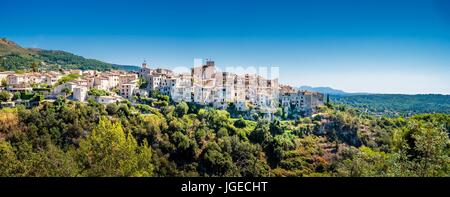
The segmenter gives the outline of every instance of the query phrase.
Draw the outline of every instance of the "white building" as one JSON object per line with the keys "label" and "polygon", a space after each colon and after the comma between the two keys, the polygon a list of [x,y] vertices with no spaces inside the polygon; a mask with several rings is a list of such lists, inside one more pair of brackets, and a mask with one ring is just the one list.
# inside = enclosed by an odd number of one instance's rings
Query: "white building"
{"label": "white building", "polygon": [[304,115],[310,115],[316,112],[316,107],[324,104],[324,95],[320,93],[316,92],[302,91],[296,90],[289,86],[282,86],[280,91],[279,102],[280,100],[280,105],[283,109],[285,113],[301,113]]}
{"label": "white building", "polygon": [[93,87],[97,89],[102,90],[108,91],[110,88],[110,84],[108,78],[104,77],[95,77],[94,79],[94,83]]}
{"label": "white building", "polygon": [[119,90],[121,96],[128,99],[132,99],[133,97],[134,90],[136,89],[136,84],[134,83],[130,83],[128,84],[121,84]]}
{"label": "white building", "polygon": [[75,87],[76,89],[77,85],[77,84],[72,82],[68,82],[57,86],[53,89],[53,94],[56,95],[61,94],[65,89],[71,91],[72,93]]}
{"label": "white building", "polygon": [[77,101],[83,102],[85,101],[87,97],[87,93],[88,91],[87,87],[82,86],[78,86],[73,89],[73,99]]}
{"label": "white building", "polygon": [[15,85],[23,83],[28,83],[28,77],[24,74],[11,74],[7,76],[7,84],[10,85]]}
{"label": "white building", "polygon": [[147,77],[151,74],[152,70],[150,68],[149,69],[147,64],[144,60],[144,64],[143,62],[141,69],[139,71],[139,76],[145,78],[147,80],[148,80]]}
{"label": "white building", "polygon": [[191,75],[187,73],[183,73],[185,74],[181,74],[177,75],[176,80],[173,87],[172,87],[170,95],[175,102],[179,102],[183,101],[188,102],[192,102],[193,100],[193,92],[192,79],[193,79]]}
{"label": "white building", "polygon": [[61,77],[61,75],[57,75],[48,73],[46,75],[45,73],[45,78],[44,83],[50,86],[52,86],[58,82],[58,81]]}
{"label": "white building", "polygon": [[121,97],[113,96],[99,96],[95,98],[98,103],[105,104],[107,104],[119,102],[123,99]]}

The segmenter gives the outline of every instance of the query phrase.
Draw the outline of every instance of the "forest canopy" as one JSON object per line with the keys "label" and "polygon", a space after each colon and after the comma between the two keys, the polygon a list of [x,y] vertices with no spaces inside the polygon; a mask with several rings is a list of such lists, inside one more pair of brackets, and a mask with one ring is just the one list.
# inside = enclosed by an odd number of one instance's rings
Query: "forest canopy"
{"label": "forest canopy", "polygon": [[288,121],[258,119],[254,121],[231,117],[228,111],[205,108],[192,109],[192,105],[184,102],[178,105],[135,107],[128,103],[110,104],[106,106],[93,102],[87,104],[59,99],[54,102],[42,102],[39,106],[29,109],[19,106],[15,108],[4,108],[0,110],[0,176],[240,176],[249,177],[274,176],[450,176],[450,170],[450,114],[423,114],[405,118],[376,117],[360,113],[355,109],[334,105],[320,108],[320,113],[311,117]]}

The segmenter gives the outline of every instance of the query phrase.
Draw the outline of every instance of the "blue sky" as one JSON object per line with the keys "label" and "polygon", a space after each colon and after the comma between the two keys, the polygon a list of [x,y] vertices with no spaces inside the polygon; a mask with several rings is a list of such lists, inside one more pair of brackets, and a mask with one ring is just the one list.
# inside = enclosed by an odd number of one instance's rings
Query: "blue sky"
{"label": "blue sky", "polygon": [[226,0],[178,1],[174,0],[156,1],[133,0],[121,1],[89,1],[85,0],[71,1],[55,1],[47,0],[35,1],[13,0],[2,0],[0,16],[0,37],[7,37],[25,47],[34,47],[66,50],[83,56],[113,63],[138,65],[145,59],[153,66],[172,68],[183,66],[192,66],[194,58],[213,58],[220,67],[235,66],[247,67],[272,66],[280,66],[280,79],[284,84],[297,85],[327,86],[353,92],[402,93],[439,93],[450,94],[450,1],[446,0],[367,0],[363,1],[353,0],[266,1],[262,0]]}

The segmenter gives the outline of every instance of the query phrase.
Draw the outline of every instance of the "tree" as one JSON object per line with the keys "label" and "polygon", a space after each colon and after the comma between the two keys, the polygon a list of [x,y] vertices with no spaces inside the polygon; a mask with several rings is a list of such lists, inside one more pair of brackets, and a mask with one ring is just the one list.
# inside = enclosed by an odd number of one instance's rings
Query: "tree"
{"label": "tree", "polygon": [[261,148],[261,146],[252,144],[248,141],[244,141],[240,139],[236,134],[232,136],[227,136],[220,139],[219,144],[222,150],[230,155],[231,155],[233,162],[237,168],[239,176],[251,177],[270,176],[269,172],[270,168],[266,161],[264,153]]}
{"label": "tree", "polygon": [[88,93],[89,95],[96,96],[108,96],[111,94],[107,91],[94,88],[91,88]]}
{"label": "tree", "polygon": [[66,177],[70,176],[72,177],[78,175],[78,167],[72,156],[68,154],[53,144],[49,143],[45,149],[40,150],[36,150],[26,157],[22,164],[27,170],[24,176],[43,177],[52,177],[59,176]]}
{"label": "tree", "polygon": [[419,169],[419,174],[422,176],[448,176],[450,171],[450,145],[449,134],[441,127],[435,127],[428,125],[424,127],[426,128],[419,130],[421,131],[412,135],[415,141],[415,150],[418,154],[418,161],[416,165],[416,169]]}
{"label": "tree", "polygon": [[21,99],[21,93],[19,92],[15,92],[13,96],[12,100],[17,100]]}
{"label": "tree", "polygon": [[35,101],[39,102],[44,100],[45,98],[43,94],[41,93],[36,93],[31,100],[34,101]]}
{"label": "tree", "polygon": [[7,85],[7,79],[2,79],[1,82],[0,86],[1,84],[1,86],[6,87]]}
{"label": "tree", "polygon": [[329,94],[326,94],[326,101],[325,105],[329,107],[331,107],[330,97]]}
{"label": "tree", "polygon": [[179,117],[183,117],[188,112],[189,108],[186,102],[181,102],[177,104],[174,111],[176,116]]}
{"label": "tree", "polygon": [[6,102],[11,100],[9,99],[13,98],[12,97],[11,93],[10,93],[6,91],[1,91],[0,94],[0,101]]}
{"label": "tree", "polygon": [[351,158],[342,161],[338,163],[336,171],[338,176],[364,177],[381,176],[403,176],[400,174],[396,174],[396,166],[394,163],[395,155],[373,150],[371,148],[363,146],[358,149],[352,148],[347,152],[354,151],[351,154]]}
{"label": "tree", "polygon": [[228,130],[226,128],[222,127],[222,129],[221,127],[217,133],[217,137],[222,138],[228,136],[229,136]]}
{"label": "tree", "polygon": [[259,144],[264,148],[266,148],[270,143],[273,139],[273,138],[269,130],[269,126],[266,120],[261,120],[259,121],[258,121],[257,125],[254,130],[250,133],[249,138],[253,143],[255,143]]}
{"label": "tree", "polygon": [[72,91],[68,88],[66,87],[62,89],[61,92],[64,93],[65,97],[66,97],[72,94]]}
{"label": "tree", "polygon": [[230,115],[227,111],[221,110],[208,110],[207,113],[207,124],[216,131],[223,127],[227,127],[229,123],[230,119]]}
{"label": "tree", "polygon": [[394,132],[393,140],[394,146],[393,150],[397,152],[401,155],[400,162],[402,162],[404,168],[419,176],[445,176],[450,174],[450,142],[448,133],[441,124],[437,123],[413,120],[408,122],[406,126],[402,127]]}
{"label": "tree", "polygon": [[4,141],[0,141],[0,177],[13,176],[15,176],[18,170],[19,161],[17,160],[16,155],[12,147],[9,142]]}
{"label": "tree", "polygon": [[31,145],[25,141],[21,141],[16,147],[11,146],[11,144],[2,140],[0,143],[0,165],[0,176],[16,176],[35,177],[76,176],[78,171],[75,163],[71,156],[52,144],[48,144],[46,148],[38,150],[33,150]]}
{"label": "tree", "polygon": [[31,68],[33,72],[38,72],[39,68],[39,63],[35,61],[35,63],[34,61],[31,65]]}
{"label": "tree", "polygon": [[278,117],[282,117],[283,113],[283,109],[279,107],[278,106],[277,110],[274,115]]}
{"label": "tree", "polygon": [[109,103],[111,104],[107,104],[106,107],[106,111],[107,111],[109,115],[115,115],[119,109],[118,105],[114,103]]}
{"label": "tree", "polygon": [[131,113],[130,109],[127,104],[119,104],[119,108],[117,112],[117,114],[121,117],[129,117]]}
{"label": "tree", "polygon": [[147,88],[148,84],[148,80],[147,82],[143,77],[139,77],[138,80],[138,84],[137,82],[139,89],[143,89]]}
{"label": "tree", "polygon": [[113,123],[105,117],[102,117],[98,124],[87,138],[81,141],[78,149],[74,151],[78,162],[82,168],[81,171],[81,175],[86,176],[151,176],[153,171],[152,158],[152,151],[145,140],[140,146],[130,132],[125,133],[120,122]]}
{"label": "tree", "polygon": [[80,75],[74,74],[71,74],[64,76],[55,83],[54,87],[58,86],[65,83],[72,81],[80,77]]}
{"label": "tree", "polygon": [[0,109],[0,136],[2,132],[3,133],[9,133],[14,130],[17,129],[19,129],[19,123],[20,123],[17,111],[17,108],[2,108],[4,109]]}
{"label": "tree", "polygon": [[270,124],[270,133],[273,135],[278,135],[283,133],[284,132],[282,127],[281,126],[281,122],[277,119],[273,121]]}
{"label": "tree", "polygon": [[234,164],[232,159],[229,154],[223,152],[219,145],[215,142],[211,142],[207,144],[205,149],[202,155],[201,166],[200,170],[201,172],[211,176],[236,176],[238,171],[235,165]]}
{"label": "tree", "polygon": [[245,128],[247,126],[245,121],[241,116],[239,119],[234,122],[234,126],[237,128]]}

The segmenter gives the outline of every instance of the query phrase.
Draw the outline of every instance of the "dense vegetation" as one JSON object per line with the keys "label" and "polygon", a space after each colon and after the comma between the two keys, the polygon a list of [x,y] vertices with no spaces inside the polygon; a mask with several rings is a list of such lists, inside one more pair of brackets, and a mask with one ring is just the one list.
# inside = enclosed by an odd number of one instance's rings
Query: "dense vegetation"
{"label": "dense vegetation", "polygon": [[450,95],[438,95],[434,94],[422,95],[411,95],[389,94],[372,94],[370,95],[356,95],[340,96],[334,95],[329,98],[336,103],[348,105],[361,110],[362,111],[374,115],[386,115],[391,117],[398,116],[411,116],[416,114],[431,113],[443,113],[450,114]]}
{"label": "dense vegetation", "polygon": [[[304,118],[294,121],[269,121],[262,119],[251,121],[240,118],[234,119],[226,111],[203,108],[185,103],[174,105],[159,105],[155,107],[148,105],[133,106],[128,102],[112,104],[105,106],[91,101],[87,104],[69,101],[59,98],[54,102],[44,102],[40,105],[31,109],[21,107],[0,109],[0,176],[244,176],[248,177],[265,176],[450,176],[450,143],[449,139],[450,123],[450,114],[430,114],[418,115],[408,118],[375,118],[341,106],[330,105],[320,109],[321,113],[310,118]],[[158,98],[162,102],[167,102],[166,98]]]}
{"label": "dense vegetation", "polygon": [[9,70],[35,70],[33,71],[42,70],[74,69],[90,70],[88,69],[97,70],[102,70],[100,71],[115,69],[121,69],[136,70],[137,67],[130,66],[114,65],[96,60],[92,59],[89,59],[63,51],[53,50],[31,49],[23,48],[16,44],[4,38],[0,38],[0,71]]}

